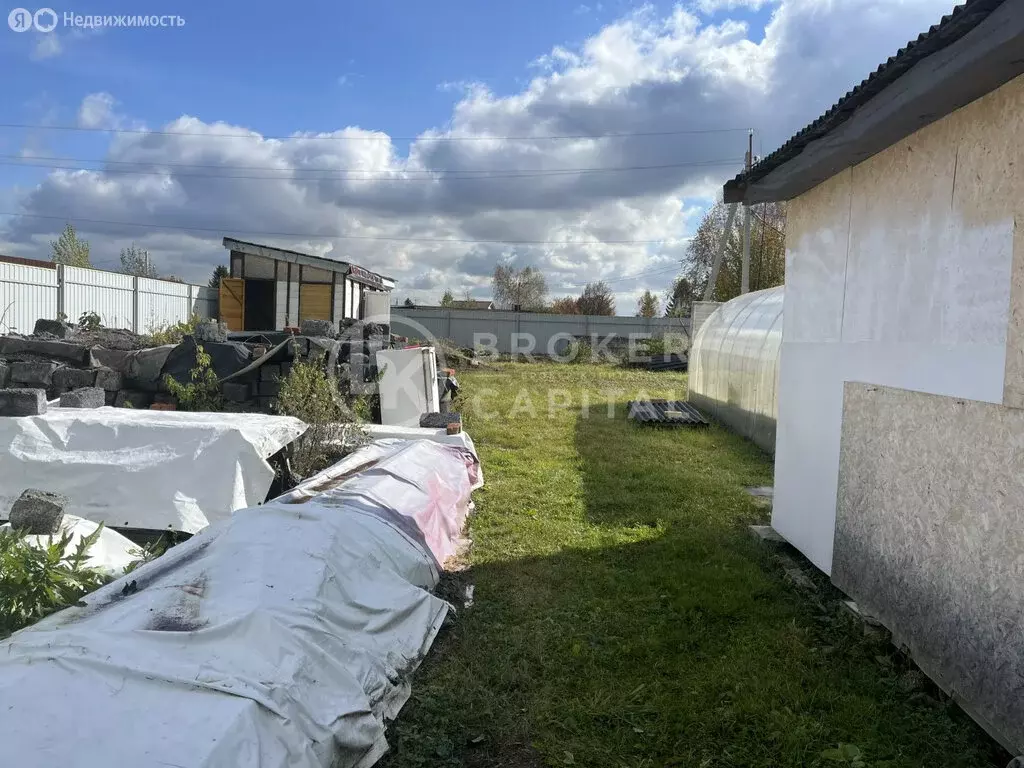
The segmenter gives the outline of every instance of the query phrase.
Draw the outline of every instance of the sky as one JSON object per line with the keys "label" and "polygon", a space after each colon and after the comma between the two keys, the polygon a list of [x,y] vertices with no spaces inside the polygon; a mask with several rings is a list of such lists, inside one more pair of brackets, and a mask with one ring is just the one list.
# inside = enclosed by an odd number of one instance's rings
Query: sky
{"label": "sky", "polygon": [[[0,71],[9,73],[0,105],[0,254],[48,259],[51,242],[69,221],[90,244],[94,267],[116,269],[121,248],[133,243],[148,249],[161,273],[205,284],[216,265],[227,263],[222,236],[273,244],[362,265],[396,279],[395,298],[436,304],[444,292],[489,299],[493,269],[499,261],[543,270],[552,297],[575,294],[589,281],[606,280],[616,293],[618,314],[635,314],[638,295],[647,289],[662,295],[678,272],[689,238],[726,180],[740,171],[750,129],[756,157],[773,151],[904,45],[951,10],[953,0],[688,0],[682,3],[560,0],[464,0],[284,3],[139,0],[52,7],[59,22],[52,31],[0,29]],[[66,26],[65,15],[115,17],[143,14],[182,19],[181,26]]]}

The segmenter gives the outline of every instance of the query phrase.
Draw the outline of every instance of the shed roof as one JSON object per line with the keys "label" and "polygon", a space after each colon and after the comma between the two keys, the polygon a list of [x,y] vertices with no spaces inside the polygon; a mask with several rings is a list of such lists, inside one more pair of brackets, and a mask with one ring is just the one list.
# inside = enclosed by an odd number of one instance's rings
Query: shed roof
{"label": "shed roof", "polygon": [[1024,73],[1024,3],[1019,0],[968,0],[927,31],[901,49],[827,111],[771,154],[724,185],[724,201],[751,203],[791,199],[847,168],[856,164]]}
{"label": "shed roof", "polygon": [[223,246],[230,250],[278,260],[301,264],[335,272],[341,272],[359,278],[360,274],[374,276],[389,290],[395,286],[395,280],[389,277],[348,262],[316,256],[296,251],[228,237],[223,237]]}

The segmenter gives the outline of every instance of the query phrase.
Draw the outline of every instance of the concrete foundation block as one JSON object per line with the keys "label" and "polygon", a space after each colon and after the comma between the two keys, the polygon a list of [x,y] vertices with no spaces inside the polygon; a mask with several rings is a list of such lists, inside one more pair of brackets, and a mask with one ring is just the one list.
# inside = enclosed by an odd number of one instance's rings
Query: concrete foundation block
{"label": "concrete foundation block", "polygon": [[90,348],[81,345],[63,341],[9,336],[0,338],[0,355],[10,355],[27,353],[87,366],[92,364],[93,360]]}
{"label": "concrete foundation block", "polygon": [[785,544],[786,540],[773,528],[769,525],[751,525],[747,528],[753,536],[760,541],[773,544]]}
{"label": "concrete foundation block", "polygon": [[54,371],[52,378],[52,384],[54,389],[61,393],[72,390],[91,387],[95,386],[97,376],[96,369],[79,369],[63,367]]}
{"label": "concrete foundation block", "polygon": [[11,527],[16,530],[35,535],[53,535],[59,533],[63,521],[64,511],[70,500],[64,495],[35,489],[26,489],[10,508],[9,519]]}
{"label": "concrete foundation block", "polygon": [[117,371],[110,368],[102,367],[96,370],[95,378],[92,385],[108,392],[115,392],[119,390],[123,387],[123,375]]}
{"label": "concrete foundation block", "polygon": [[300,325],[300,332],[302,336],[334,338],[338,332],[335,323],[329,320],[322,320],[308,319],[302,321]]}
{"label": "concrete foundation block", "polygon": [[280,392],[281,386],[280,381],[260,381],[257,385],[257,395],[261,397],[269,397],[276,398]]}
{"label": "concrete foundation block", "polygon": [[34,416],[46,413],[47,403],[45,389],[12,388],[0,390],[0,416],[20,417],[25,416]]}
{"label": "concrete foundation block", "polygon": [[229,401],[239,403],[244,402],[250,399],[251,393],[250,386],[243,383],[227,382],[222,385],[222,393],[225,399]]}
{"label": "concrete foundation block", "polygon": [[114,407],[124,408],[147,409],[154,399],[150,393],[128,390],[120,390],[116,396],[114,402]]}
{"label": "concrete foundation block", "polygon": [[282,369],[281,365],[275,364],[265,364],[259,368],[259,377],[261,381],[276,381],[280,379],[282,375]]}
{"label": "concrete foundation block", "polygon": [[59,403],[60,407],[65,408],[99,408],[105,406],[105,390],[94,387],[84,387],[66,393],[61,396]]}
{"label": "concrete foundation block", "polygon": [[34,387],[47,388],[51,386],[53,373],[57,370],[58,364],[48,361],[20,361],[12,364],[10,378],[12,383]]}
{"label": "concrete foundation block", "polygon": [[60,339],[66,339],[74,334],[75,328],[67,323],[58,320],[38,319],[35,324],[33,331],[33,335],[49,334]]}
{"label": "concrete foundation block", "polygon": [[193,333],[193,337],[197,343],[211,342],[222,343],[226,342],[228,338],[228,328],[226,323],[219,322],[211,320],[198,324]]}
{"label": "concrete foundation block", "polygon": [[4,362],[0,362],[0,389],[6,388],[9,379],[10,373],[10,366]]}

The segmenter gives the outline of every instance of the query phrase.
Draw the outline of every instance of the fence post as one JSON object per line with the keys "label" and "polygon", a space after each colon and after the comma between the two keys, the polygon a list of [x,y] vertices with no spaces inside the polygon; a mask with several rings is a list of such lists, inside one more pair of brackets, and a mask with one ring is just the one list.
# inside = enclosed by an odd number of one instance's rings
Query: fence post
{"label": "fence post", "polygon": [[56,277],[57,279],[56,294],[57,318],[66,320],[65,311],[64,280],[64,264],[58,264],[56,268]]}
{"label": "fence post", "polygon": [[132,329],[136,334],[140,333],[139,324],[139,279],[136,275],[132,280],[133,304],[133,317],[132,321],[133,325]]}
{"label": "fence post", "polygon": [[[187,304],[185,315],[185,321],[188,322],[191,318],[195,308],[194,289],[194,285],[190,284],[188,285]],[[332,310],[333,312],[333,305]]]}

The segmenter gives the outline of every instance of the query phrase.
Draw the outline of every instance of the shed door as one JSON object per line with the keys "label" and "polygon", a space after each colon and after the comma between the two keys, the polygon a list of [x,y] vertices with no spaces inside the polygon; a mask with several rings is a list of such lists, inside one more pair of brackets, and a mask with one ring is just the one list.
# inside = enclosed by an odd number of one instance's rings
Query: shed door
{"label": "shed door", "polygon": [[219,293],[219,312],[220,320],[226,323],[230,331],[240,331],[244,330],[245,281],[240,278],[226,278],[221,278]]}
{"label": "shed door", "polygon": [[310,319],[331,320],[331,284],[302,283],[300,287],[299,308],[299,321]]}

